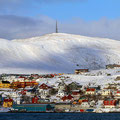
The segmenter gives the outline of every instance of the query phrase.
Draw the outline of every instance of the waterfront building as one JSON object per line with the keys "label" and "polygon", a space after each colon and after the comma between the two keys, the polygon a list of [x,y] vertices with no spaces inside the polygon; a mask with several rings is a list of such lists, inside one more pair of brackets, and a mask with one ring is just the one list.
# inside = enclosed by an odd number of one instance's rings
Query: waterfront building
{"label": "waterfront building", "polygon": [[10,82],[8,81],[1,81],[0,84],[0,88],[10,88]]}
{"label": "waterfront building", "polygon": [[54,106],[56,105],[52,104],[21,104],[19,105],[15,104],[12,106],[13,110],[15,110],[19,112],[23,111],[28,112],[41,112],[52,111],[50,112],[54,111]]}

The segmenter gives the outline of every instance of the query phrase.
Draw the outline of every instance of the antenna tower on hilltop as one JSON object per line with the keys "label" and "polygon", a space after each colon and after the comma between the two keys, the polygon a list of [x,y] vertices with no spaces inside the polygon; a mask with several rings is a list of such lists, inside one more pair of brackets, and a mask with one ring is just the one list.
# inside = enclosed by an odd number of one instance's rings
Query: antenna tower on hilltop
{"label": "antenna tower on hilltop", "polygon": [[56,33],[58,33],[58,25],[56,20]]}

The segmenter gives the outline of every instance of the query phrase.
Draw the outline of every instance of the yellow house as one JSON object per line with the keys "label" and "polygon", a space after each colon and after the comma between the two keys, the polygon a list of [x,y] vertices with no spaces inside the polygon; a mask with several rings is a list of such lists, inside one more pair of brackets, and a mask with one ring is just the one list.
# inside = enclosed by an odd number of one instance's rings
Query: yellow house
{"label": "yellow house", "polygon": [[104,96],[110,96],[112,92],[110,89],[105,89],[101,91],[101,95]]}
{"label": "yellow house", "polygon": [[3,103],[3,107],[7,108],[8,107],[12,107],[13,103],[13,100],[11,99],[4,99]]}
{"label": "yellow house", "polygon": [[8,81],[1,81],[0,84],[0,88],[10,88],[10,82]]}

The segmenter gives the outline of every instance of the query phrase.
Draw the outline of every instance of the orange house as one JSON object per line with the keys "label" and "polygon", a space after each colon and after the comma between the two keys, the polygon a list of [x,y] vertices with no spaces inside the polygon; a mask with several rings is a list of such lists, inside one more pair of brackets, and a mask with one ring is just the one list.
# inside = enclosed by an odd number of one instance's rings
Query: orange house
{"label": "orange house", "polygon": [[0,84],[0,88],[10,88],[10,82],[8,81],[1,81]]}
{"label": "orange house", "polygon": [[34,81],[32,82],[14,82],[11,84],[11,88],[25,88],[27,86],[32,86],[30,87],[35,86],[39,85],[38,84],[38,83]]}

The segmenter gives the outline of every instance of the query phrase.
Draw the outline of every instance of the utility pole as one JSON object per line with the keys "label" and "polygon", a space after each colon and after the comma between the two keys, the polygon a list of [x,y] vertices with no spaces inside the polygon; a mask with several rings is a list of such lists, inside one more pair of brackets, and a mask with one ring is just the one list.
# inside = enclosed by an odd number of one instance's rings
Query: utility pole
{"label": "utility pole", "polygon": [[58,33],[58,29],[57,20],[56,23],[56,33]]}

